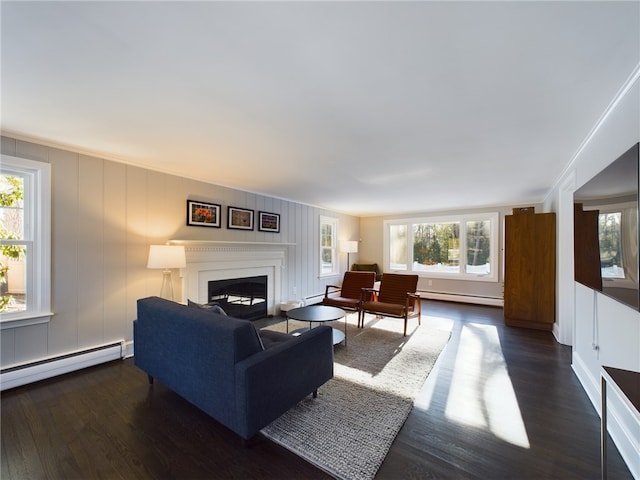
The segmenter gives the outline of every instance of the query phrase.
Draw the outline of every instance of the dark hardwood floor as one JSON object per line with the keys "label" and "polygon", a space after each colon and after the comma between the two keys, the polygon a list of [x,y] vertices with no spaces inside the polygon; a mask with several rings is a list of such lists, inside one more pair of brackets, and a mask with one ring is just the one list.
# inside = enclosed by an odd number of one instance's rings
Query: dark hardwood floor
{"label": "dark hardwood floor", "polygon": [[[375,478],[384,479],[599,479],[599,418],[571,369],[571,348],[557,344],[550,333],[505,327],[500,308],[427,301],[423,305],[424,323],[453,331],[451,340],[428,379],[409,417]],[[1,479],[180,479],[199,478],[260,479],[323,479],[331,477],[266,439],[258,439],[247,449],[237,436],[160,384],[148,387],[146,374],[138,370],[129,358],[3,392],[1,398]],[[608,473],[615,479],[632,478],[611,441]]]}
{"label": "dark hardwood floor", "polygon": [[[436,367],[427,379],[413,410],[375,478],[384,479],[408,478],[425,479],[600,479],[600,419],[571,369],[571,348],[557,343],[551,333],[505,326],[501,308],[434,302],[424,302],[423,311],[431,324],[451,326],[452,336]],[[613,458],[609,459],[609,478],[632,479],[630,473],[616,450]]]}

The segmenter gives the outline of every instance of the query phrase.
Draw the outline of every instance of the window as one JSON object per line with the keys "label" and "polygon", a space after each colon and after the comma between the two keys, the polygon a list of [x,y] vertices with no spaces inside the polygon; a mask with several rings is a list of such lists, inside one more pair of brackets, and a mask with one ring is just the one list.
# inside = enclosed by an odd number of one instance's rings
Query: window
{"label": "window", "polygon": [[459,222],[448,222],[446,223],[421,223],[413,225],[413,271],[418,272],[439,272],[460,273],[460,226]]}
{"label": "window", "polygon": [[448,217],[422,218],[391,220],[385,222],[385,268],[391,271],[403,271],[417,273],[425,277],[440,278],[455,278],[471,280],[497,281],[498,235],[498,213],[487,213],[485,214],[463,215]]}
{"label": "window", "polygon": [[321,216],[320,219],[320,276],[326,276],[337,275],[339,271],[337,247],[338,223],[338,219],[336,218]]}
{"label": "window", "polygon": [[5,322],[29,319],[44,321],[50,314],[50,165],[45,163],[3,155],[0,167],[0,321]]}
{"label": "window", "polygon": [[390,240],[389,245],[389,252],[390,258],[389,262],[391,270],[395,270],[402,271],[407,270],[409,261],[408,252],[408,248],[407,225],[395,225],[391,224],[389,227],[389,236]]}

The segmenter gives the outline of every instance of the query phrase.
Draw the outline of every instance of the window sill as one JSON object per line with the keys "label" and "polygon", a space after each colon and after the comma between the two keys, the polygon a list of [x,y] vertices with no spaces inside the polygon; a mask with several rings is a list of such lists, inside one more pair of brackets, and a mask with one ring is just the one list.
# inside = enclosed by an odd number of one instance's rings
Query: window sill
{"label": "window sill", "polygon": [[4,318],[4,316],[0,315],[0,329],[16,328],[33,325],[47,323],[49,322],[54,313],[50,312],[24,312],[26,313],[12,315],[8,318]]}
{"label": "window sill", "polygon": [[342,274],[338,273],[328,273],[326,274],[321,274],[317,277],[320,279],[325,279],[333,277],[338,277]]}

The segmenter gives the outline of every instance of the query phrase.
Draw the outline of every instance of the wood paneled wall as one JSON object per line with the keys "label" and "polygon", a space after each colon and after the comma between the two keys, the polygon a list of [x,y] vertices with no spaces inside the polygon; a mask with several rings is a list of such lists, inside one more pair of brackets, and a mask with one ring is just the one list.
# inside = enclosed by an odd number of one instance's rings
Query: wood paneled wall
{"label": "wood paneled wall", "polygon": [[[2,154],[51,163],[52,170],[52,309],[55,314],[49,323],[1,330],[1,364],[3,368],[123,339],[132,340],[132,322],[136,316],[136,299],[159,293],[162,275],[158,271],[145,269],[149,244],[161,244],[171,239],[255,242],[278,242],[290,244],[283,279],[283,297],[278,302],[322,294],[326,284],[340,281],[341,277],[319,278],[319,215],[339,217],[339,239],[359,239],[359,219],[314,207],[210,184],[3,136]],[[230,205],[281,214],[281,230],[279,234],[265,232],[228,230],[226,226],[226,208]],[[186,199],[199,200],[222,204],[223,228],[186,227]],[[346,258],[339,257],[343,271],[346,267]]]}

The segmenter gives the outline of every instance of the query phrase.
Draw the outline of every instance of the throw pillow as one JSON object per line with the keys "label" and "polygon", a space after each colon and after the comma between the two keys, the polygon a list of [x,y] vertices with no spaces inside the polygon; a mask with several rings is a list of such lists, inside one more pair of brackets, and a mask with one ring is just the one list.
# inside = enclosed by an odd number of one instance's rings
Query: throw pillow
{"label": "throw pillow", "polygon": [[219,304],[215,303],[201,304],[194,302],[188,299],[188,307],[198,308],[222,315],[227,316],[226,312],[222,308]]}
{"label": "throw pillow", "polygon": [[[216,313],[227,316],[226,312],[216,303],[201,304],[192,301],[188,299],[188,306],[193,308],[197,308],[205,310],[209,312]],[[253,323],[254,331],[259,343],[261,350],[265,350],[265,347],[259,332],[258,328]]]}

